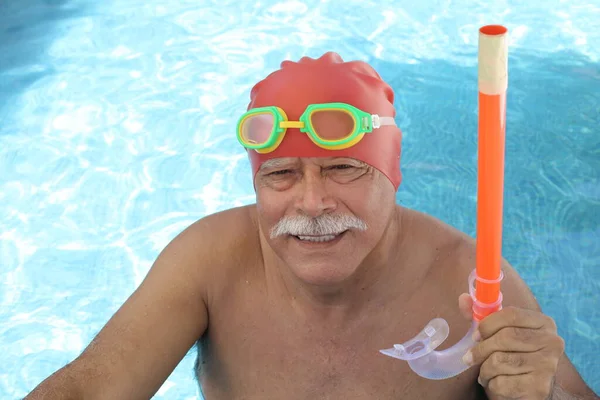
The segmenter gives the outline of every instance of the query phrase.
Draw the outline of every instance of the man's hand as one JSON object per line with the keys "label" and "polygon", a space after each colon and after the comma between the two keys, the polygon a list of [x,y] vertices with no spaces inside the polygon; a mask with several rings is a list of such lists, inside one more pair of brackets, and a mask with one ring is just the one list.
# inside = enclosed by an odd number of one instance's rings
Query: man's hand
{"label": "man's hand", "polygon": [[[484,387],[490,400],[510,399],[547,400],[552,398],[554,379],[559,361],[564,351],[564,341],[557,333],[556,325],[553,319],[540,312],[513,307],[507,307],[485,318],[480,324],[473,338],[478,342],[465,356],[464,362],[471,365],[480,365],[479,383]],[[468,294],[462,294],[459,299],[460,308],[465,317],[472,319],[472,300]]]}

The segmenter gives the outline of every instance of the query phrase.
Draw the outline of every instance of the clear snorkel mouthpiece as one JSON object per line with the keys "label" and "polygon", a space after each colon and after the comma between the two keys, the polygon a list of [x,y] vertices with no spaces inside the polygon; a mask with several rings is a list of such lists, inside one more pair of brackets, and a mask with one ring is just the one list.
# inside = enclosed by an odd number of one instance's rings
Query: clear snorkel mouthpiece
{"label": "clear snorkel mouthpiece", "polygon": [[[396,344],[391,348],[379,351],[383,354],[398,359],[407,361],[412,370],[420,376],[428,379],[439,380],[450,378],[463,372],[470,367],[462,361],[463,356],[475,343],[471,337],[479,322],[474,318],[470,328],[461,340],[448,349],[440,351],[434,350],[445,341],[449,334],[449,325],[443,318],[435,318],[429,322],[425,328],[414,338],[402,344]],[[473,310],[476,315],[487,315],[486,310],[497,310],[501,308],[502,294],[500,293],[497,301],[490,304],[483,303],[476,299],[475,292],[475,280],[491,283],[500,282],[503,278],[503,273],[497,280],[489,281],[478,277],[474,269],[469,276],[469,292],[473,300]]]}
{"label": "clear snorkel mouthpiece", "polygon": [[393,348],[380,350],[381,353],[388,356],[407,361],[412,370],[421,376],[428,379],[437,380],[446,379],[458,375],[470,367],[462,361],[463,355],[472,347],[474,343],[471,336],[478,323],[473,321],[472,326],[462,339],[450,348],[439,352],[435,350],[447,337],[449,333],[449,327],[446,321],[440,318],[436,318],[431,321],[416,337],[403,344],[395,344]]}

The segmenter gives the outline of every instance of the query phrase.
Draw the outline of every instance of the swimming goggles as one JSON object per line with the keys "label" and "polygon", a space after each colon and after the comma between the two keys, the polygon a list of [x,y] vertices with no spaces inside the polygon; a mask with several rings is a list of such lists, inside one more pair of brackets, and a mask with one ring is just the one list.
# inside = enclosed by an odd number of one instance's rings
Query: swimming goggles
{"label": "swimming goggles", "polygon": [[365,112],[351,105],[343,103],[310,104],[297,121],[289,121],[287,116],[281,108],[273,106],[255,108],[242,115],[237,124],[237,138],[244,147],[264,154],[274,151],[281,143],[288,128],[296,128],[307,135],[318,146],[325,149],[336,150],[346,149],[353,146],[362,140],[365,133],[369,133],[382,126],[397,126],[393,117],[383,117]]}

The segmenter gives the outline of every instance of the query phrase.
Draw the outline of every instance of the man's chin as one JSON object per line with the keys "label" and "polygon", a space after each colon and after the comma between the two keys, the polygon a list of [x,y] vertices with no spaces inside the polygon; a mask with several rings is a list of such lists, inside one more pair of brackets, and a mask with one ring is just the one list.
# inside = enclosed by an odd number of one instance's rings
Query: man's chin
{"label": "man's chin", "polygon": [[304,262],[300,259],[295,259],[288,263],[289,268],[296,277],[305,284],[315,286],[336,286],[341,284],[353,275],[357,267],[354,262],[344,261],[345,257],[336,257],[333,255],[330,257],[322,257]]}
{"label": "man's chin", "polygon": [[356,248],[349,230],[330,238],[304,238],[293,236],[286,237],[284,242],[279,242],[279,255],[293,274],[301,281],[307,284],[320,286],[339,285],[354,274],[358,267],[359,261],[355,250]]}

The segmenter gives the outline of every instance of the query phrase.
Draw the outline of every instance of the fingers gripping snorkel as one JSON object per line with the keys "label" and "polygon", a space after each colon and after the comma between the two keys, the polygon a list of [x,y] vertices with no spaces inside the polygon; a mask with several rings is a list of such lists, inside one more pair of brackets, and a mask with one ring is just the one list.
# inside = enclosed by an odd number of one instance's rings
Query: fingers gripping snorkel
{"label": "fingers gripping snorkel", "polygon": [[449,327],[447,322],[440,318],[433,319],[416,337],[402,344],[397,344],[388,349],[380,350],[384,355],[407,361],[412,370],[424,378],[438,380],[450,378],[463,372],[470,367],[462,361],[462,357],[475,343],[471,337],[479,322],[488,315],[501,309],[502,297],[500,290],[500,283],[503,277],[501,269],[502,218],[504,167],[506,96],[508,74],[507,61],[507,28],[497,25],[488,25],[479,29],[478,76],[479,100],[478,188],[477,221],[476,267],[469,277],[469,292],[473,300],[473,319],[470,328],[463,338],[450,348],[442,351],[434,350],[449,336]]}

